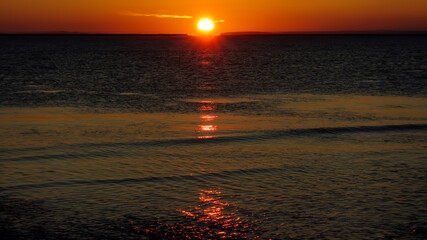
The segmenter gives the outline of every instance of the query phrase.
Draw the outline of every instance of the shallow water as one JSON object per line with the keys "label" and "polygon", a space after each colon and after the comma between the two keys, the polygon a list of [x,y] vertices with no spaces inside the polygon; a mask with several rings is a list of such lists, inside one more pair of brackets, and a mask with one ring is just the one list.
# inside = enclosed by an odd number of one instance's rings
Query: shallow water
{"label": "shallow water", "polygon": [[220,37],[206,41],[191,37],[85,36],[2,36],[1,50],[5,53],[0,59],[1,87],[0,137],[1,168],[0,195],[2,230],[8,239],[219,239],[334,239],[423,239],[426,235],[427,211],[426,160],[427,120],[426,81],[427,73],[425,37],[392,36],[386,37],[289,37]]}

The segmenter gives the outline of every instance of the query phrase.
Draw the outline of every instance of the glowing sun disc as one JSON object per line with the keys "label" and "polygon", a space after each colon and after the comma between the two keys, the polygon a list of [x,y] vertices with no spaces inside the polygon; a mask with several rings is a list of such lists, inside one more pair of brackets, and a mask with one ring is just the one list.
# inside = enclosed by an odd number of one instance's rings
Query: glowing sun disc
{"label": "glowing sun disc", "polygon": [[197,25],[199,29],[199,30],[204,31],[209,31],[213,29],[214,27],[214,23],[210,19],[204,18],[206,19],[201,19],[198,23]]}

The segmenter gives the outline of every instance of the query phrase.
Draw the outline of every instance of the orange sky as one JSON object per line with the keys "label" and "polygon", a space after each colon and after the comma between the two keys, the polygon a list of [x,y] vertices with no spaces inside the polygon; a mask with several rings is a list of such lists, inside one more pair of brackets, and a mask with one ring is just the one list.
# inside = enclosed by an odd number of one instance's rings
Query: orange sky
{"label": "orange sky", "polygon": [[10,33],[59,31],[106,33],[178,33],[197,34],[196,21],[202,17],[209,17],[213,20],[225,20],[216,24],[215,33],[239,31],[262,31],[267,32],[290,31],[323,31],[346,30],[427,30],[427,0],[421,0],[214,0],[77,0],[0,0],[0,32]]}

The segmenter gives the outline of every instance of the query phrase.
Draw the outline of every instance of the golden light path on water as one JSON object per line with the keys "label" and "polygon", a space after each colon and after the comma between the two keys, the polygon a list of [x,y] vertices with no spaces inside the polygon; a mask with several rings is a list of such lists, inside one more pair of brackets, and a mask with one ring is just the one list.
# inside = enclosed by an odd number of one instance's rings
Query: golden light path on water
{"label": "golden light path on water", "polygon": [[247,219],[248,216],[240,212],[237,204],[232,202],[228,202],[224,200],[225,193],[219,189],[202,190],[199,193],[198,199],[199,204],[188,209],[175,209],[180,213],[183,218],[173,223],[165,223],[159,222],[141,224],[131,221],[130,223],[134,231],[139,234],[150,238],[152,237],[160,239],[166,238],[167,239],[256,239],[260,238],[257,234],[258,230],[257,226],[261,223],[259,220],[251,221]]}
{"label": "golden light path on water", "polygon": [[[198,126],[197,131],[200,135],[197,138],[204,139],[211,138],[215,137],[214,133],[215,133],[219,127],[212,122],[219,117],[213,114],[217,109],[215,102],[210,100],[200,100],[195,102],[201,105],[196,109],[202,113],[200,117],[202,121],[202,124]],[[199,55],[202,60],[198,62],[200,66],[209,68],[213,66],[210,66],[216,62],[210,60],[214,53],[210,53],[208,49],[203,49]],[[203,81],[202,84],[203,86],[197,88],[201,91],[208,92],[213,90],[214,88],[209,82]]]}
{"label": "golden light path on water", "polygon": [[201,134],[203,134],[197,137],[199,138],[213,138],[214,136],[214,132],[217,131],[217,126],[212,123],[218,116],[214,115],[210,113],[216,109],[215,103],[212,101],[199,101],[202,105],[197,109],[202,112],[203,116],[202,114],[200,117],[202,121],[202,124],[198,126],[197,132]]}
{"label": "golden light path on water", "polygon": [[[176,209],[184,219],[178,220],[171,223],[163,223],[158,221],[154,224],[141,226],[132,222],[133,228],[137,233],[149,237],[170,239],[258,239],[258,229],[254,226],[260,223],[260,220],[251,221],[246,218],[249,216],[239,212],[238,204],[224,200],[224,192],[219,189],[211,189],[207,190],[201,189],[198,195],[198,205],[189,207],[189,209]],[[200,112],[200,123],[195,130],[198,134],[197,138],[201,139],[214,138],[219,126],[214,123],[220,117],[215,114],[217,110],[217,105],[214,100],[198,99],[190,101],[197,104],[196,110]],[[203,59],[198,63],[203,67],[209,67],[216,62],[208,60],[213,55],[205,49],[201,52],[200,57]],[[197,89],[204,92],[212,91],[215,88],[208,82],[202,81]]]}

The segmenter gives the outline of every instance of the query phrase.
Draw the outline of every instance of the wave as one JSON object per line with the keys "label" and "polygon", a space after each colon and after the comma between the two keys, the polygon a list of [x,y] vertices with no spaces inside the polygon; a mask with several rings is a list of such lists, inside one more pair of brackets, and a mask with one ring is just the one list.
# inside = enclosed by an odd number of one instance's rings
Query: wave
{"label": "wave", "polygon": [[113,156],[117,157],[118,156],[124,155],[125,156],[129,156],[129,154],[122,153],[122,152],[115,151],[111,151],[105,150],[107,151],[101,151],[86,153],[74,153],[54,154],[36,155],[19,157],[3,159],[1,160],[2,162],[13,161],[32,161],[51,160],[56,159],[54,160],[79,159],[83,159],[100,158],[104,157],[105,158]]}
{"label": "wave", "polygon": [[141,178],[108,179],[86,180],[78,180],[70,181],[54,182],[35,184],[28,184],[4,187],[0,187],[0,191],[29,189],[41,188],[73,186],[90,185],[118,184],[128,184],[149,182],[180,181],[198,181],[202,182],[210,178],[228,178],[236,176],[245,175],[250,175],[270,173],[281,171],[293,171],[306,172],[305,167],[299,167],[296,169],[292,166],[284,166],[280,167],[260,168],[243,169],[239,169],[223,171],[219,172],[203,173],[191,175],[162,176],[153,176]]}
{"label": "wave", "polygon": [[222,136],[210,138],[184,138],[161,140],[155,140],[136,142],[119,142],[97,143],[72,144],[51,146],[35,148],[0,149],[0,153],[6,154],[23,153],[35,151],[44,151],[56,149],[76,149],[80,152],[84,149],[99,149],[101,147],[111,148],[101,151],[85,153],[44,155],[19,157],[13,158],[3,158],[2,161],[29,161],[38,160],[61,159],[75,159],[99,157],[105,157],[123,155],[127,155],[120,151],[122,147],[126,149],[137,147],[156,147],[169,146],[167,147],[186,145],[213,144],[218,144],[234,142],[248,142],[299,136],[308,136],[326,134],[340,134],[363,133],[399,132],[404,131],[427,130],[427,124],[405,124],[401,125],[358,126],[346,127],[316,128],[277,130],[265,131],[259,134],[232,136]]}

